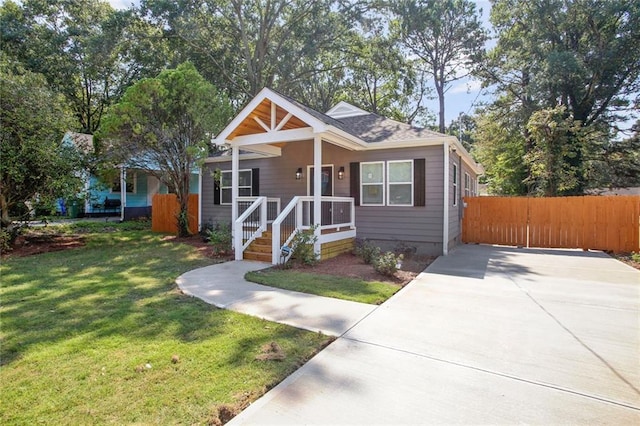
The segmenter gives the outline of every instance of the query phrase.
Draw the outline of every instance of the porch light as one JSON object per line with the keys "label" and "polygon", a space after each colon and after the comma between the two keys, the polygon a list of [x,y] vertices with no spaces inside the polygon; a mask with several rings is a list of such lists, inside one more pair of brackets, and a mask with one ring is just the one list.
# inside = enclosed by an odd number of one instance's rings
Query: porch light
{"label": "porch light", "polygon": [[302,177],[302,169],[300,166],[296,171],[296,176],[295,174],[296,180],[300,180]]}
{"label": "porch light", "polygon": [[345,177],[344,176],[345,171],[344,166],[341,166],[338,172],[338,179],[341,180]]}

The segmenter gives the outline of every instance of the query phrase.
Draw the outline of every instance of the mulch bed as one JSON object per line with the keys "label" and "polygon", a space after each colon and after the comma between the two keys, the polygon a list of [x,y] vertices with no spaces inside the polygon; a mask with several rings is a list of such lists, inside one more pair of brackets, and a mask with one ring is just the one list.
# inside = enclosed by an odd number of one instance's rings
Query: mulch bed
{"label": "mulch bed", "polygon": [[2,257],[22,257],[57,251],[79,248],[85,245],[85,240],[83,236],[75,235],[39,234],[32,234],[28,235],[22,235],[18,237],[11,251],[2,253]]}

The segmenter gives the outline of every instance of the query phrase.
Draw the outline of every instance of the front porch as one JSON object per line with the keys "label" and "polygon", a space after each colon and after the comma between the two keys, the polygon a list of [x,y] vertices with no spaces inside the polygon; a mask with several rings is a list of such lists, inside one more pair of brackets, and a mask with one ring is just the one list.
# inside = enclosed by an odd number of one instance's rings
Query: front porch
{"label": "front porch", "polygon": [[[316,213],[314,196],[297,196],[292,199],[284,209],[280,210],[280,199],[264,197],[238,197],[237,206],[240,216],[235,220],[233,228],[235,256],[237,260],[256,260],[278,264],[286,262],[290,256],[289,247],[297,232],[313,229],[317,240],[313,249],[320,259],[327,259],[352,250],[356,234],[354,198],[348,197],[320,197],[320,216]],[[313,219],[319,217],[319,222]]]}

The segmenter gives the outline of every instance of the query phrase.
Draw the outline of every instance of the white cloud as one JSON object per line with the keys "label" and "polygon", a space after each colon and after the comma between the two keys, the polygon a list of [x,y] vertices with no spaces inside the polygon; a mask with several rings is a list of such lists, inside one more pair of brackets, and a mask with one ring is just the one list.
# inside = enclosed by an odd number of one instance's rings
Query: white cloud
{"label": "white cloud", "polygon": [[471,79],[455,86],[450,89],[449,93],[453,94],[460,93],[473,93],[477,92],[481,90],[481,82],[477,80]]}

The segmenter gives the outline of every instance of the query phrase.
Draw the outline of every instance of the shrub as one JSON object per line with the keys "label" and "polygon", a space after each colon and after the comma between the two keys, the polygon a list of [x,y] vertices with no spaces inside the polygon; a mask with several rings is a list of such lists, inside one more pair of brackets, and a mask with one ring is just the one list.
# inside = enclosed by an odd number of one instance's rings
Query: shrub
{"label": "shrub", "polygon": [[632,252],[631,255],[631,259],[635,262],[640,263],[640,252]]}
{"label": "shrub", "polygon": [[359,257],[362,258],[365,264],[373,264],[378,257],[380,256],[381,252],[380,248],[365,240],[356,240],[356,246],[355,244],[354,254]]}
{"label": "shrub", "polygon": [[314,251],[314,245],[317,241],[317,238],[314,233],[316,227],[312,227],[307,230],[298,230],[295,235],[291,243],[293,253],[292,255],[292,259],[301,264],[307,265],[309,266],[314,264],[318,261],[318,257]]}
{"label": "shrub", "polygon": [[5,229],[4,228],[0,230],[0,253],[4,254],[12,250],[12,245],[14,238],[12,238],[12,234]]}
{"label": "shrub", "polygon": [[373,263],[374,269],[379,273],[386,276],[393,276],[398,269],[400,268],[402,260],[404,256],[402,254],[396,255],[392,252],[387,252],[375,259]]}
{"label": "shrub", "polygon": [[202,224],[200,229],[199,234],[204,242],[208,242],[210,241],[209,232],[215,229],[213,223],[210,219],[208,222]]}
{"label": "shrub", "polygon": [[219,254],[226,254],[231,252],[232,248],[232,237],[231,228],[229,224],[225,223],[218,223],[210,228],[207,233],[209,244],[213,246],[214,253]]}

